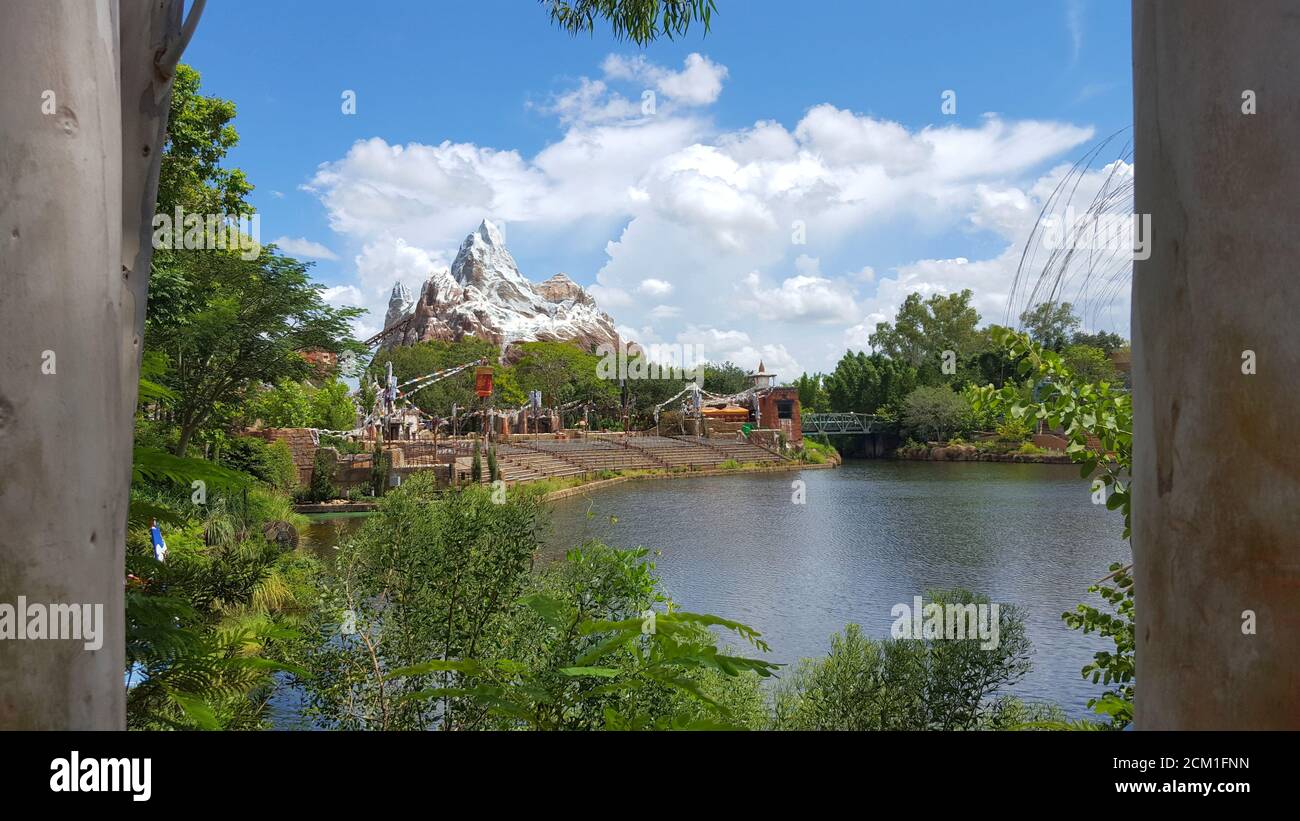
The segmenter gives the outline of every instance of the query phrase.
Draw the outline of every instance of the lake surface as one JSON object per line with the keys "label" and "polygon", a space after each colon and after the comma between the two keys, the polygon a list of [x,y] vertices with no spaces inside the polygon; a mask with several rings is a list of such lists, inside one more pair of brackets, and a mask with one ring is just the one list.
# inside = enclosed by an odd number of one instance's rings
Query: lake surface
{"label": "lake surface", "polygon": [[[1091,503],[1088,484],[1073,465],[950,462],[852,461],[837,469],[792,473],[631,482],[556,502],[549,553],[558,559],[566,548],[593,536],[620,547],[644,546],[657,550],[657,571],[673,599],[684,609],[737,619],[758,629],[773,650],[768,659],[785,663],[826,654],[832,635],[854,621],[870,636],[887,637],[892,623],[891,608],[934,589],[964,588],[1023,608],[1034,668],[1013,691],[1027,699],[1055,702],[1074,718],[1089,715],[1085,701],[1103,689],[1082,679],[1079,669],[1110,642],[1068,629],[1059,616],[1080,602],[1102,603],[1085,591],[1116,560],[1131,560],[1119,513]],[[792,481],[805,482],[806,504],[792,504]]]}
{"label": "lake surface", "polygon": [[[559,560],[566,549],[592,537],[620,547],[651,547],[663,586],[681,608],[740,620],[758,629],[773,650],[767,659],[788,664],[827,653],[831,636],[853,621],[872,637],[889,637],[892,608],[930,590],[961,588],[1022,607],[1033,648],[1033,669],[1013,691],[1024,699],[1055,702],[1073,717],[1089,716],[1085,701],[1103,689],[1081,678],[1080,671],[1098,649],[1110,649],[1110,642],[1068,629],[1059,616],[1080,602],[1102,603],[1085,591],[1114,562],[1131,560],[1119,513],[1091,503],[1088,482],[1070,465],[863,460],[830,470],[630,482],[557,501],[544,559]],[[305,545],[331,565],[335,540],[364,522],[364,516],[334,516],[313,520]],[[281,699],[276,726],[294,726],[295,699]],[[805,504],[792,504],[793,481],[805,482]]]}

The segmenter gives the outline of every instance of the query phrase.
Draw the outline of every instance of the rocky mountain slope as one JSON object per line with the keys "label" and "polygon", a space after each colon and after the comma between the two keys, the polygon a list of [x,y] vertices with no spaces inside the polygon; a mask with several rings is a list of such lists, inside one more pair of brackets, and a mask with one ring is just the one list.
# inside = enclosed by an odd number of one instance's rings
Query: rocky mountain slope
{"label": "rocky mountain slope", "polygon": [[438,271],[425,282],[417,299],[412,299],[410,291],[399,282],[393,289],[384,328],[389,328],[410,317],[403,332],[387,337],[385,344],[411,344],[430,339],[457,340],[468,334],[504,346],[517,341],[572,341],[587,350],[603,343],[617,344],[618,336],[612,319],[597,307],[594,300],[583,288],[562,273],[536,285],[523,276],[496,226],[485,220],[463,242],[449,271]]}

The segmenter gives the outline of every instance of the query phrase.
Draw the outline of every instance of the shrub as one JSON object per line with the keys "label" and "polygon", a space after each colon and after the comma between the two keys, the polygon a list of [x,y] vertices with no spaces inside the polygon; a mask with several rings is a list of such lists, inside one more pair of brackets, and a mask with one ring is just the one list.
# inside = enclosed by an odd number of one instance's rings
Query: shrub
{"label": "shrub", "polygon": [[307,491],[307,500],[315,502],[322,502],[336,498],[338,491],[333,479],[333,473],[338,454],[331,448],[319,448],[314,456],[312,476]]}
{"label": "shrub", "polygon": [[970,420],[970,406],[964,397],[943,386],[923,386],[910,393],[904,402],[903,420],[908,427],[933,441],[942,441],[946,435],[962,429]]}
{"label": "shrub", "polygon": [[823,464],[829,461],[833,461],[838,454],[835,448],[827,442],[820,442],[805,437],[800,455],[800,460],[813,464]]}
{"label": "shrub", "polygon": [[268,482],[278,490],[291,494],[298,485],[298,471],[293,459],[292,451],[284,441],[276,441],[268,446],[265,451],[265,466],[270,478]]}
{"label": "shrub", "polygon": [[[863,635],[859,626],[851,624],[832,639],[831,653],[822,659],[805,659],[790,678],[777,689],[774,698],[774,726],[778,729],[809,730],[958,730],[1007,728],[1010,717],[1022,722],[1025,713],[1004,691],[1029,672],[1032,647],[1026,636],[1022,614],[1016,606],[1002,605],[999,609],[999,641],[997,647],[984,651],[980,639],[873,639]],[[962,591],[932,595],[932,602],[966,604],[987,603],[987,599]]]}
{"label": "shrub", "polygon": [[386,490],[391,462],[390,456],[383,450],[381,441],[376,440],[372,454],[371,483],[372,496],[382,497]]}
{"label": "shrub", "polygon": [[996,427],[998,439],[1005,442],[1019,443],[1028,439],[1033,431],[1033,425],[1028,417],[1018,419],[1008,414]]}

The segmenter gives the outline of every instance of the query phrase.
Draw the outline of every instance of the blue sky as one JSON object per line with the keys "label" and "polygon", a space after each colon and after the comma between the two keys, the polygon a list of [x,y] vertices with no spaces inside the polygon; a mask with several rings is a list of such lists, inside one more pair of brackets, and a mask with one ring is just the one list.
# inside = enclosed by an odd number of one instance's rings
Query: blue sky
{"label": "blue sky", "polygon": [[[551,26],[543,6],[533,0],[334,2],[211,0],[186,59],[202,73],[204,92],[234,100],[241,141],[229,158],[254,182],[263,239],[302,239],[300,255],[317,254],[315,273],[336,301],[380,309],[398,277],[416,288],[433,267],[449,264],[461,239],[485,217],[500,223],[523,273],[536,282],[562,270],[591,290],[622,327],[638,341],[703,343],[710,358],[767,359],[778,371],[827,369],[847,346],[857,348],[910,289],[930,293],[973,287],[986,320],[1001,321],[1007,302],[1008,270],[1061,166],[1131,121],[1130,5],[1122,0],[1077,0],[983,3],[720,0],[712,31],[638,49],[607,35],[570,37]],[[1126,301],[1090,323],[1127,332]],[[341,93],[355,90],[357,114],[341,113]],[[956,114],[940,111],[944,90],[956,92]],[[794,242],[794,222],[803,224],[806,243]],[[656,94],[651,115],[642,106],[646,91]],[[372,330],[383,320],[372,314],[359,330]]]}

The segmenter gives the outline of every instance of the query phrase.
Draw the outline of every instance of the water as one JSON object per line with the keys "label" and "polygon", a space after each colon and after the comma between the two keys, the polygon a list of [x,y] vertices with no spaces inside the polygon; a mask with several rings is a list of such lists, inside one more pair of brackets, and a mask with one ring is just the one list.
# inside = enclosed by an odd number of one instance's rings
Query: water
{"label": "water", "polygon": [[[1081,678],[1079,671],[1097,649],[1110,649],[1110,642],[1068,629],[1059,616],[1080,602],[1103,603],[1085,591],[1115,561],[1130,561],[1119,514],[1092,503],[1087,483],[1073,466],[1002,463],[851,461],[837,469],[624,483],[556,502],[544,559],[559,560],[567,548],[593,536],[620,547],[651,547],[663,585],[681,608],[737,619],[758,629],[773,650],[767,659],[788,664],[827,653],[832,635],[854,621],[870,636],[888,637],[892,607],[933,589],[964,588],[1023,608],[1034,668],[1013,690],[1023,698],[1057,703],[1072,717],[1090,716],[1085,702],[1103,689]],[[339,534],[359,527],[365,517],[319,517],[309,529],[306,546],[332,566]],[[791,504],[793,480],[806,483],[806,505]]]}
{"label": "water", "polygon": [[[1023,608],[1034,668],[1013,691],[1027,699],[1054,702],[1075,718],[1089,715],[1085,701],[1103,689],[1082,679],[1079,669],[1110,642],[1068,629],[1059,616],[1082,601],[1102,604],[1085,589],[1108,572],[1109,563],[1131,559],[1119,514],[1092,503],[1087,484],[1072,465],[858,461],[833,470],[627,483],[556,502],[549,554],[555,557],[590,535],[622,547],[646,546],[658,551],[657,570],[672,598],[684,609],[738,619],[758,629],[773,649],[769,659],[786,664],[827,653],[832,635],[854,621],[870,636],[888,637],[893,606],[933,589],[964,588]],[[806,505],[791,504],[793,480],[806,482]]]}

